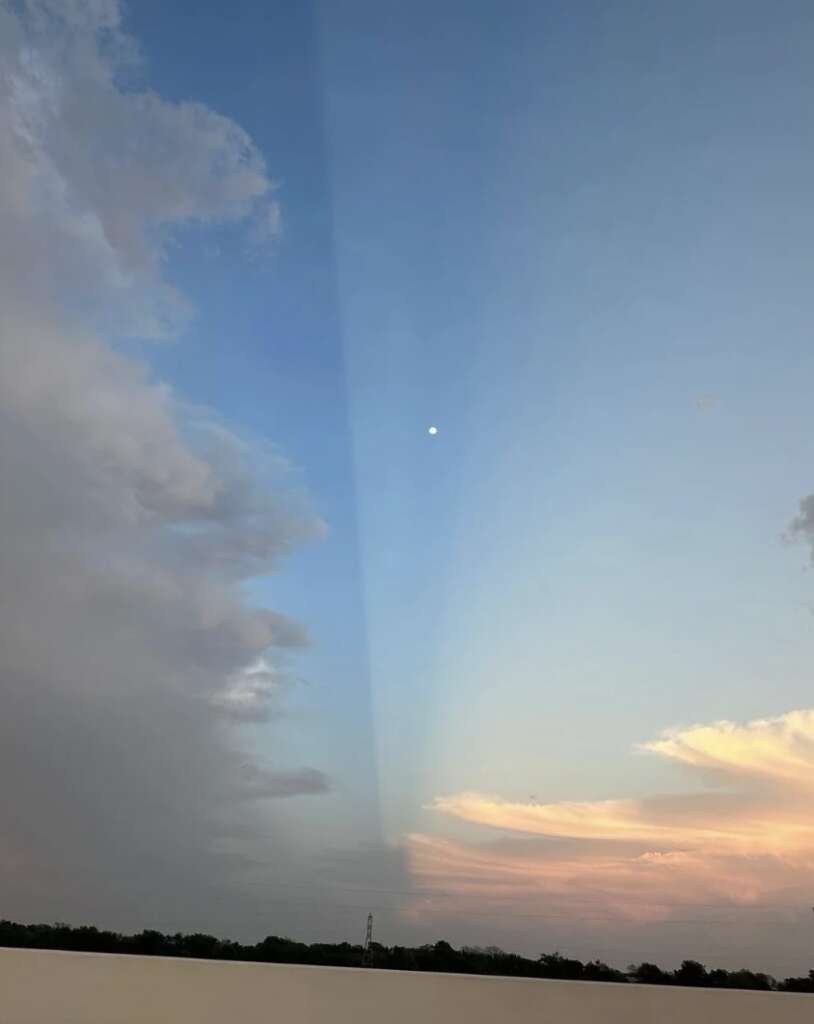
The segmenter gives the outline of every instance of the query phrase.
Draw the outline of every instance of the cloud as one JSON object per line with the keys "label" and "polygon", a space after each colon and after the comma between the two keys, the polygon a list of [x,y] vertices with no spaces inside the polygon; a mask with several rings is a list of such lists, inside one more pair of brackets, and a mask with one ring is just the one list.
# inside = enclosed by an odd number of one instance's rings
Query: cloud
{"label": "cloud", "polygon": [[60,324],[70,310],[85,320],[91,306],[98,320],[138,334],[162,334],[175,329],[189,313],[186,303],[161,277],[172,227],[242,222],[263,234],[278,219],[277,205],[262,156],[239,125],[198,103],[168,103],[150,91],[135,89],[121,79],[132,76],[134,48],[121,30],[117,2],[47,2],[28,0],[17,17],[14,5],[2,5],[0,55],[4,64],[1,155],[4,169],[4,243],[14,246],[15,262],[7,270],[25,290],[24,299],[60,300]]}
{"label": "cloud", "polygon": [[211,701],[214,707],[238,721],[263,721],[270,715],[272,700],[283,685],[281,673],[264,658],[258,658],[254,663],[233,673],[227,680],[223,689],[213,694]]}
{"label": "cloud", "polygon": [[[691,792],[634,799],[546,803],[510,801],[491,794],[464,792],[438,797],[430,806],[444,818],[465,823],[464,839],[417,833],[406,837],[404,847],[412,875],[424,895],[412,901],[405,914],[415,924],[453,931],[470,915],[488,922],[489,934],[532,950],[543,947],[548,932],[552,946],[613,960],[664,957],[675,963],[690,953],[739,968],[748,958],[754,967],[787,974],[808,969],[805,938],[810,924],[810,894],[814,879],[814,816],[810,808],[814,787],[814,709],[800,709],[773,718],[741,723],[722,721],[669,730],[636,748],[636,753],[666,759],[696,784]],[[814,494],[804,498],[787,534],[807,543],[814,560]]]}
{"label": "cloud", "polygon": [[330,787],[328,778],[324,773],[314,769],[305,769],[293,772],[285,772],[270,770],[254,764],[246,764],[241,773],[241,795],[248,799],[275,799],[307,794],[319,794],[328,792]]}
{"label": "cloud", "polygon": [[790,539],[800,539],[808,543],[812,550],[812,557],[814,557],[814,494],[809,494],[800,500],[798,513],[792,521],[787,531]]}
{"label": "cloud", "polygon": [[788,852],[814,846],[814,824],[801,813],[802,805],[778,806],[769,800],[747,799],[737,793],[727,797],[709,797],[704,794],[688,797],[660,797],[641,800],[617,800],[539,805],[507,802],[474,794],[462,794],[454,797],[440,798],[433,804],[437,810],[466,821],[527,834],[593,840],[619,840],[643,844],[654,850],[698,850],[756,855]]}
{"label": "cloud", "polygon": [[740,725],[726,722],[669,731],[638,749],[663,757],[694,772],[700,781],[716,788],[680,795],[589,802],[521,803],[470,792],[438,798],[432,806],[444,815],[505,833],[503,845],[491,841],[469,845],[425,836],[410,837],[411,863],[418,876],[448,886],[460,897],[508,895],[527,898],[532,894],[563,897],[587,891],[607,909],[635,919],[665,919],[674,914],[673,904],[685,905],[717,899],[744,905],[794,892],[798,897],[814,880],[814,818],[810,809],[814,782],[814,710],[803,710]]}
{"label": "cloud", "polygon": [[174,232],[188,225],[242,224],[249,232],[269,233],[279,217],[263,158],[240,126],[198,103],[170,103],[137,85],[137,46],[122,32],[120,6],[113,0],[32,0],[0,4],[0,359],[0,678],[4,711],[0,724],[0,864],[16,895],[6,912],[110,911],[144,888],[144,905],[196,904],[241,857],[217,853],[212,838],[239,817],[250,831],[256,809],[235,795],[268,798],[320,793],[329,787],[320,771],[248,768],[233,723],[266,718],[278,695],[279,654],[308,642],[304,629],[278,612],[248,607],[241,598],[242,581],[269,572],[298,545],[321,534],[322,526],[294,485],[286,463],[267,444],[242,438],[206,410],[191,408],[116,345],[122,335],[163,336],[177,330],[191,315],[187,301],[164,281],[163,271]]}
{"label": "cloud", "polygon": [[688,729],[668,731],[658,740],[644,744],[642,749],[721,777],[721,782],[730,783],[747,782],[752,785],[763,783],[772,787],[791,788],[802,793],[814,793],[814,710],[809,709],[790,712],[774,719],[758,720],[742,725],[724,721],[708,726],[696,726]]}

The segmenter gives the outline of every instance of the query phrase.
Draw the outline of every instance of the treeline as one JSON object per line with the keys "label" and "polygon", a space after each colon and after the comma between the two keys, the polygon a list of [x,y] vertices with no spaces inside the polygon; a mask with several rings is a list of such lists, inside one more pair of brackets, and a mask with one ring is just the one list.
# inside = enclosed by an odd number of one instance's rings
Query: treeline
{"label": "treeline", "polygon": [[[685,960],[676,971],[664,971],[652,963],[641,963],[621,972],[598,960],[585,963],[556,953],[543,955],[535,960],[504,952],[496,947],[455,949],[445,940],[419,947],[387,946],[373,943],[367,960],[371,968],[577,980],[814,993],[814,969],[806,976],[778,981],[768,975],[745,970],[708,969],[697,961]],[[88,926],[73,927],[66,924],[20,924],[4,920],[0,922],[0,947],[7,947],[264,962],[356,967],[362,965],[363,947],[355,944],[302,943],[272,935],[251,946],[201,933],[168,935],[151,929],[129,936]]]}

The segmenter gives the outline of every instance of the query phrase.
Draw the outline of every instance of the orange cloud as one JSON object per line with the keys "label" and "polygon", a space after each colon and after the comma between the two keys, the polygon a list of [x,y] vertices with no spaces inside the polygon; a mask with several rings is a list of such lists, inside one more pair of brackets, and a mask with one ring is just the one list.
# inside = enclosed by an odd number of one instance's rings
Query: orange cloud
{"label": "orange cloud", "polygon": [[675,761],[719,774],[724,778],[749,780],[790,787],[811,794],[814,790],[814,709],[793,711],[773,719],[753,721],[742,726],[726,721],[707,726],[665,732],[661,739],[644,744],[641,749],[662,755]]}
{"label": "orange cloud", "polygon": [[772,807],[769,803],[748,808],[736,796],[730,809],[722,805],[720,819],[711,816],[701,795],[696,818],[687,807],[671,821],[670,809],[678,803],[669,797],[646,800],[618,800],[540,805],[506,802],[476,794],[462,794],[436,800],[434,806],[437,810],[465,821],[525,834],[585,839],[625,840],[661,850],[702,851],[712,854],[782,855],[803,850],[814,850],[814,816],[804,807]]}
{"label": "orange cloud", "polygon": [[684,916],[694,907],[756,906],[771,893],[787,892],[796,884],[814,878],[814,866],[774,857],[722,857],[675,851],[666,853],[621,851],[616,855],[588,844],[581,852],[537,847],[534,840],[514,838],[497,843],[468,844],[415,833],[407,838],[410,870],[431,897],[412,908],[417,918],[431,911],[462,912],[505,910],[513,915],[570,918],[595,923],[617,919],[638,923],[653,922]]}
{"label": "orange cloud", "polygon": [[446,816],[501,831],[503,838],[469,845],[427,836],[410,836],[408,844],[414,874],[460,898],[573,898],[575,893],[589,894],[606,914],[609,910],[639,920],[667,917],[676,904],[698,904],[718,900],[733,904],[756,903],[774,894],[794,892],[814,882],[814,709],[739,725],[729,722],[670,731],[638,749],[688,767],[717,788],[709,792],[589,802],[521,803],[472,792],[436,798],[432,806]]}

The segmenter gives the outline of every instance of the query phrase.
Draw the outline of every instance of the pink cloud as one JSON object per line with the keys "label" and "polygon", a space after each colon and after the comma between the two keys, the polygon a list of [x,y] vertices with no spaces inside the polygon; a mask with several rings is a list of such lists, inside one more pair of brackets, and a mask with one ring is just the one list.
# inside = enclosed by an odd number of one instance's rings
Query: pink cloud
{"label": "pink cloud", "polygon": [[548,908],[573,907],[574,897],[592,901],[598,914],[614,914],[631,921],[653,921],[681,915],[683,907],[714,904],[755,905],[768,900],[789,899],[814,883],[814,814],[810,800],[814,786],[814,711],[804,710],[741,725],[725,722],[670,731],[639,749],[693,769],[701,781],[714,782],[715,790],[674,796],[582,802],[522,803],[476,793],[464,793],[436,798],[432,806],[443,815],[484,827],[484,839],[468,843],[415,834],[407,840],[413,873],[426,885],[443,891],[460,908],[472,900],[529,901],[544,897]]}

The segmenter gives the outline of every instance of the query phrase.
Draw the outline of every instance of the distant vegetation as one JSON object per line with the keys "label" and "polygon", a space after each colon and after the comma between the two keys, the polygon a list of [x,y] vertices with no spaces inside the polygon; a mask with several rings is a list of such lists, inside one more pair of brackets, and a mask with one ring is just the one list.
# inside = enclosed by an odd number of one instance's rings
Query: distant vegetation
{"label": "distant vegetation", "polygon": [[[559,979],[814,993],[814,970],[806,976],[778,981],[766,974],[743,970],[708,969],[696,961],[686,959],[676,971],[664,971],[652,963],[643,963],[622,972],[599,961],[582,962],[556,953],[541,955],[536,961],[495,948],[463,947],[457,950],[444,940],[415,948],[372,944],[370,954],[371,968]],[[272,935],[252,946],[199,933],[166,935],[149,929],[129,936],[88,926],[74,927],[64,924],[21,924],[0,920],[0,946],[11,947],[212,959],[352,967],[361,965],[363,950],[360,945],[315,943],[310,945]]]}

